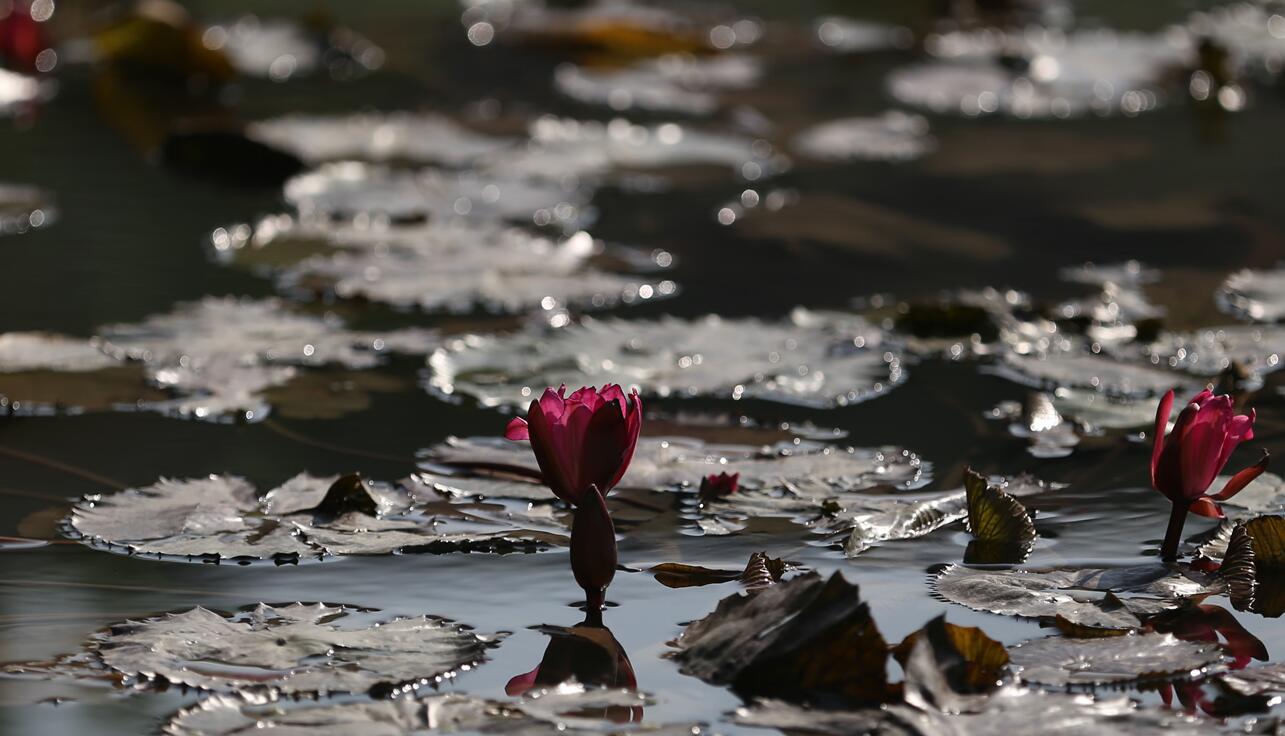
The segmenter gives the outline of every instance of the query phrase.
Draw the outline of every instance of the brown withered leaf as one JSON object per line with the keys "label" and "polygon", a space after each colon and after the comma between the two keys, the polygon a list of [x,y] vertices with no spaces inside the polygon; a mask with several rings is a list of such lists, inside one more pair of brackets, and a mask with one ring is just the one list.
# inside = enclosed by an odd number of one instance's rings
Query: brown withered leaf
{"label": "brown withered leaf", "polygon": [[714,684],[730,686],[740,694],[806,701],[819,697],[838,697],[851,702],[880,702],[887,696],[887,646],[871,617],[868,605],[861,601],[858,588],[836,573],[827,581],[813,572],[751,594],[739,593],[722,599],[714,612],[688,626],[675,644],[683,672]]}
{"label": "brown withered leaf", "polygon": [[1021,503],[997,487],[989,485],[984,477],[970,469],[966,474],[964,483],[967,500],[968,528],[973,538],[965,552],[965,562],[971,564],[1022,563],[1035,545],[1036,531],[1028,513]]}
{"label": "brown withered leaf", "polygon": [[987,636],[980,628],[960,626],[946,622],[943,614],[922,628],[910,634],[891,650],[892,655],[904,668],[908,666],[911,653],[916,643],[928,634],[931,646],[944,650],[937,658],[945,667],[943,671],[952,690],[961,693],[981,693],[994,689],[1001,676],[1001,672],[1009,662],[1009,656],[1003,645]]}

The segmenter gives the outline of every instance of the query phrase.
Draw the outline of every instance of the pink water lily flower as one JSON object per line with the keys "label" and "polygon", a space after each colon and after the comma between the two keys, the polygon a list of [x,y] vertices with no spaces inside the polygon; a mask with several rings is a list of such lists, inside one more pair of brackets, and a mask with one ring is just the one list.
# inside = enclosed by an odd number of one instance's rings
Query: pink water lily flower
{"label": "pink water lily flower", "polygon": [[1216,396],[1206,389],[1193,398],[1180,414],[1172,431],[1166,437],[1164,433],[1172,408],[1175,393],[1171,390],[1162,398],[1157,411],[1151,465],[1152,486],[1171,501],[1173,509],[1162,552],[1164,559],[1175,559],[1180,535],[1188,512],[1214,518],[1225,518],[1217,503],[1232,497],[1266,470],[1268,463],[1267,454],[1256,464],[1237,473],[1217,493],[1205,495],[1239,443],[1253,438],[1254,410],[1247,415],[1235,415],[1231,396]]}
{"label": "pink water lily flower", "polygon": [[605,606],[605,591],[613,579],[617,564],[617,550],[614,527],[606,503],[606,495],[623,477],[632,459],[641,428],[642,406],[636,391],[626,395],[620,386],[612,384],[601,389],[583,388],[565,397],[565,385],[556,390],[547,389],[539,399],[531,403],[526,420],[517,417],[509,423],[504,436],[513,441],[529,440],[546,485],[559,497],[575,507],[570,543],[570,560],[576,581],[585,591],[587,608],[593,612]]}
{"label": "pink water lily flower", "polygon": [[591,387],[580,389],[565,397],[565,385],[557,390],[546,389],[541,397],[530,404],[527,419],[515,418],[507,425],[505,437],[516,441],[529,440],[546,484],[560,498],[576,506],[590,487],[595,485],[604,496],[621,480],[630,464],[641,428],[642,406],[636,390],[627,395],[620,386],[612,384],[599,389]]}

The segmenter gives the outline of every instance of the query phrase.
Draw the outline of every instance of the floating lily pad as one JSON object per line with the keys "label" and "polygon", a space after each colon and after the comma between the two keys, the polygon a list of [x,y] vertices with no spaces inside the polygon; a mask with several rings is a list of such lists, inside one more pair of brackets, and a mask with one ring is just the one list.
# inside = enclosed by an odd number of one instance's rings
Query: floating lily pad
{"label": "floating lily pad", "polygon": [[1217,296],[1219,304],[1227,311],[1255,322],[1285,322],[1285,266],[1268,270],[1243,270],[1229,276]]}
{"label": "floating lily pad", "polygon": [[1285,362],[1285,325],[1233,325],[1202,329],[1187,333],[1165,333],[1147,348],[1150,355],[1162,364],[1200,376],[1213,376],[1232,368],[1259,382],[1264,374],[1279,370]]}
{"label": "floating lily pad", "polygon": [[1012,664],[1024,681],[1053,686],[1091,686],[1153,680],[1164,680],[1176,677],[1188,678],[1199,672],[1207,672],[1224,657],[1217,643],[1185,641],[1168,634],[1148,633],[1116,637],[1088,639],[1053,637],[1031,641],[1009,649]]}
{"label": "floating lily pad", "polygon": [[380,215],[400,220],[423,219],[450,221],[455,218],[542,224],[556,223],[574,230],[589,219],[586,211],[587,191],[568,191],[560,182],[500,173],[493,176],[469,172],[455,172],[430,168],[417,171],[396,170],[381,166],[355,162],[341,162],[326,165],[286,181],[284,197],[305,216],[337,216]]}
{"label": "floating lily pad", "polygon": [[735,399],[759,399],[819,407],[848,405],[881,395],[906,378],[897,354],[879,347],[883,337],[879,328],[863,324],[832,325],[798,312],[788,322],[770,323],[752,319],[723,319],[713,316],[693,321],[667,318],[651,322],[589,319],[560,329],[531,329],[498,337],[470,336],[457,339],[431,357],[429,386],[443,394],[469,394],[487,406],[522,404],[548,385],[618,383],[662,396],[711,396]]}
{"label": "floating lily pad", "polygon": [[987,43],[1004,43],[1003,53],[1020,58],[1017,64],[1002,64],[998,52],[965,44],[959,53],[948,54],[950,61],[927,62],[892,72],[888,81],[891,94],[901,102],[943,113],[974,116],[999,113],[1020,118],[1064,118],[1093,114],[1121,114],[1132,116],[1158,107],[1160,99],[1157,89],[1163,75],[1186,64],[1191,46],[1161,34],[1123,33],[1106,30],[1083,30],[1068,35],[1033,32],[1005,37],[993,33]]}
{"label": "floating lily pad", "polygon": [[[48,225],[55,220],[56,212],[50,201],[49,195],[37,188],[0,182],[0,235],[19,234]],[[5,70],[0,69],[0,114],[4,113],[3,92]]]}
{"label": "floating lily pad", "polygon": [[230,23],[211,26],[205,30],[204,37],[227,55],[228,61],[240,72],[247,75],[284,81],[296,75],[307,75],[321,64],[322,48],[316,37],[295,23],[284,19],[263,19],[248,14]]}
{"label": "floating lily pad", "polygon": [[[559,241],[492,224],[439,223],[381,226],[355,226],[328,222],[298,222],[286,215],[262,219],[257,225],[217,229],[211,239],[219,259],[272,273],[282,287],[326,291],[344,298],[362,298],[401,307],[437,311],[466,312],[479,308],[494,312],[547,311],[568,306],[584,309],[606,308],[671,296],[678,290],[672,280],[651,281],[603,270],[592,264],[602,257],[603,246],[583,230]],[[627,253],[634,263],[651,262],[643,252]]]}
{"label": "floating lily pad", "polygon": [[31,77],[4,69],[0,69],[0,116],[10,116],[20,112],[29,105],[39,100],[45,95],[40,81]]}
{"label": "floating lily pad", "polygon": [[289,311],[281,301],[207,297],[201,301],[179,305],[172,313],[152,316],[140,323],[112,325],[102,329],[102,349],[116,359],[140,361],[145,364],[149,378],[156,385],[180,394],[177,400],[155,404],[151,408],[204,419],[215,419],[238,413],[248,419],[260,419],[269,412],[264,392],[287,383],[296,376],[297,366],[340,366],[359,370],[379,365],[390,352],[426,353],[438,342],[433,332],[413,329],[381,333],[347,331],[337,319],[317,317]]}
{"label": "floating lily pad", "polygon": [[126,675],[222,692],[266,691],[273,694],[348,693],[388,694],[401,686],[438,681],[486,659],[486,649],[494,644],[495,636],[482,637],[448,620],[427,616],[380,621],[361,628],[344,626],[344,619],[358,614],[356,609],[319,604],[259,605],[248,611],[228,616],[201,608],[115,625],[94,642],[96,652],[106,665]]}
{"label": "floating lily pad", "polygon": [[[987,570],[950,565],[931,579],[936,594],[947,600],[975,610],[1014,616],[1051,619],[1058,616],[1073,624],[1098,628],[1137,628],[1141,617],[1177,607],[1187,599],[1217,592],[1218,584],[1197,573],[1185,573],[1160,565],[1142,565],[1119,568],[1091,568]],[[1103,599],[1108,592],[1115,596],[1114,605],[1103,605]]]}
{"label": "floating lily pad", "polygon": [[752,707],[737,709],[734,720],[741,725],[776,729],[789,733],[808,733],[839,736],[861,733],[876,733],[886,736],[917,736],[946,733],[962,736],[988,736],[1005,733],[1021,733],[1038,723],[1039,733],[1061,736],[1196,736],[1207,732],[1203,724],[1191,722],[1169,711],[1143,709],[1127,698],[1096,700],[1084,695],[1072,695],[1014,688],[1004,690],[987,700],[987,708],[981,712],[961,714],[918,710],[904,705],[887,705],[879,709],[839,710],[819,710],[774,700],[759,701]]}
{"label": "floating lily pad", "polygon": [[1159,395],[1177,386],[1179,393],[1194,393],[1194,382],[1188,376],[1139,361],[1126,361],[1076,347],[1032,354],[1004,353],[1002,362],[995,369],[1001,376],[1038,389],[1059,389],[1064,388],[1089,390],[1118,398],[1139,399]]}
{"label": "floating lily pad", "polygon": [[918,158],[932,151],[936,144],[928,133],[928,122],[922,116],[891,111],[880,116],[849,118],[824,123],[804,131],[795,139],[794,149],[810,157],[821,160],[870,160],[905,161]]}
{"label": "floating lily pad", "polygon": [[[1016,437],[1028,440],[1028,451],[1033,457],[1052,458],[1069,456],[1080,441],[1080,427],[1063,417],[1051,395],[1043,392],[1029,392],[1023,402],[1011,401],[1000,402],[988,415],[992,418],[1009,421],[1009,433]],[[1139,424],[1145,424],[1148,420],[1143,419]]]}
{"label": "floating lily pad", "polygon": [[248,136],[279,149],[287,150],[312,163],[350,159],[378,162],[395,161],[418,163],[436,163],[452,166],[464,166],[486,155],[515,144],[513,139],[489,136],[470,131],[449,118],[439,114],[394,113],[380,114],[368,113],[343,116],[319,116],[291,115],[249,124],[246,131]]}
{"label": "floating lily pad", "polygon": [[710,132],[672,122],[655,125],[639,125],[619,118],[606,123],[545,116],[531,124],[527,146],[497,153],[487,159],[486,170],[510,177],[520,176],[546,182],[561,182],[573,179],[589,182],[616,173],[644,171],[662,176],[665,167],[700,165],[724,167],[739,173],[747,166],[756,167],[760,174],[772,172],[781,166],[769,150],[764,151],[751,140],[730,134]]}
{"label": "floating lily pad", "polygon": [[1256,667],[1252,667],[1223,673],[1218,678],[1219,684],[1241,695],[1250,696],[1285,692],[1285,664],[1274,663]]}
{"label": "floating lily pad", "polygon": [[449,504],[412,481],[400,488],[375,485],[355,479],[316,478],[303,473],[260,498],[253,485],[233,475],[184,480],[162,480],[151,486],[103,496],[89,496],[74,506],[68,521],[69,532],[90,545],[105,545],[109,550],[197,561],[231,560],[241,562],[271,559],[279,564],[336,555],[387,554],[399,551],[447,552],[461,550],[532,551],[545,542],[560,540],[561,525],[538,532],[515,526],[516,514],[488,504]]}
{"label": "floating lily pad", "polygon": [[[427,733],[474,733],[513,736],[556,736],[561,733],[576,734],[598,733],[620,727],[612,718],[618,712],[631,712],[653,702],[648,696],[629,690],[600,690],[567,685],[553,690],[538,691],[519,701],[492,701],[458,693],[438,694],[380,701],[314,702],[295,703],[280,701],[266,704],[228,696],[212,696],[176,714],[163,727],[168,736],[233,736],[267,728],[276,736],[409,736]],[[645,724],[637,728],[641,732],[663,736],[689,736],[702,730],[702,724]]]}
{"label": "floating lily pad", "polygon": [[1209,38],[1228,53],[1232,68],[1243,73],[1267,72],[1273,75],[1280,73],[1280,62],[1285,56],[1285,29],[1280,25],[1278,7],[1244,2],[1236,2],[1193,13],[1184,28],[1196,38]]}
{"label": "floating lily pad", "polygon": [[840,53],[864,53],[895,49],[907,49],[914,43],[914,35],[910,28],[839,16],[828,16],[818,20],[815,27],[817,38],[825,47]]}
{"label": "floating lily pad", "polygon": [[836,694],[856,701],[879,702],[885,698],[887,648],[857,590],[837,572],[827,581],[815,574],[804,575],[752,594],[736,594],[723,599],[713,613],[689,625],[675,644],[683,672],[714,684],[729,685],[743,695],[761,694],[802,699],[818,693]]}
{"label": "floating lily pad", "polygon": [[1059,278],[1074,283],[1081,283],[1101,287],[1109,283],[1125,286],[1135,287],[1157,282],[1160,278],[1160,271],[1146,266],[1138,261],[1132,260],[1118,263],[1100,264],[1090,262],[1078,266],[1059,269]]}
{"label": "floating lily pad", "polygon": [[761,65],[752,57],[732,55],[699,58],[681,55],[670,55],[640,62],[622,69],[586,67],[565,63],[555,71],[554,84],[559,93],[580,102],[607,107],[618,112],[633,110],[672,112],[694,115],[709,115],[719,108],[718,90],[746,88],[755,84],[761,73]]}

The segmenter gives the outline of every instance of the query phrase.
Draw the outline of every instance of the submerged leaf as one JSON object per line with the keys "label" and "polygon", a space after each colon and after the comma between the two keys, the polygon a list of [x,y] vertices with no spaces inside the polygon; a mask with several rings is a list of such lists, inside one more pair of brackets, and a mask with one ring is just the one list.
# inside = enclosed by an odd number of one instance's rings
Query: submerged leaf
{"label": "submerged leaf", "polygon": [[1164,680],[1179,676],[1187,678],[1198,672],[1207,672],[1224,658],[1218,643],[1183,641],[1169,634],[1147,633],[1118,637],[1079,639],[1053,637],[1031,641],[1009,649],[1012,662],[1023,681],[1053,686],[1091,686],[1129,682]]}
{"label": "submerged leaf", "polygon": [[847,323],[798,312],[788,323],[766,323],[752,319],[727,320],[712,316],[693,321],[670,318],[650,322],[588,319],[560,329],[533,329],[497,337],[471,336],[457,339],[431,357],[430,387],[445,394],[469,394],[487,406],[526,404],[533,390],[563,383],[585,385],[612,382],[641,387],[650,394],[662,396],[712,396],[736,399],[760,399],[818,407],[844,406],[880,395],[906,379],[897,355],[881,348],[882,331],[855,318]]}
{"label": "submerged leaf", "polygon": [[358,629],[335,625],[358,613],[357,609],[316,604],[294,604],[277,607],[261,604],[247,611],[227,616],[202,608],[116,625],[96,639],[92,646],[104,663],[123,674],[222,692],[264,691],[292,695],[311,693],[368,693],[380,697],[405,684],[416,684],[449,675],[456,670],[482,662],[495,637],[480,637],[461,625],[436,617],[395,618]]}
{"label": "submerged leaf", "polygon": [[837,573],[827,581],[811,573],[752,594],[736,594],[723,599],[714,612],[688,626],[675,644],[683,672],[711,683],[729,685],[742,695],[763,695],[805,700],[829,694],[855,701],[880,702],[886,695],[886,646],[857,590]]}

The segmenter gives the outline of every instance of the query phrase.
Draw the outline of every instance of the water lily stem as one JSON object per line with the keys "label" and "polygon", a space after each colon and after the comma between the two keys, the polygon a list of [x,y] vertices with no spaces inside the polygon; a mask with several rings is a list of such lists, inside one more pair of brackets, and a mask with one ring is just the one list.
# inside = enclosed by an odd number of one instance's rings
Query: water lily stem
{"label": "water lily stem", "polygon": [[1190,504],[1183,501],[1174,501],[1171,508],[1171,513],[1164,541],[1161,550],[1161,558],[1166,561],[1173,561],[1177,559],[1177,552],[1186,518],[1188,514]]}

